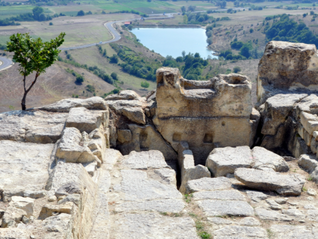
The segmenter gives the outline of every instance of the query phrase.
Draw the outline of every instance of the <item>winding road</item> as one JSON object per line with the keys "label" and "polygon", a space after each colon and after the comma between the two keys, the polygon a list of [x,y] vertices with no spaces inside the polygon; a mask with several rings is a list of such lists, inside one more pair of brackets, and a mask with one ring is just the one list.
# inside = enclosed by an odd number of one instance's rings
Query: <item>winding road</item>
{"label": "winding road", "polygon": [[4,57],[0,57],[0,71],[5,69],[11,66],[13,63],[10,59]]}

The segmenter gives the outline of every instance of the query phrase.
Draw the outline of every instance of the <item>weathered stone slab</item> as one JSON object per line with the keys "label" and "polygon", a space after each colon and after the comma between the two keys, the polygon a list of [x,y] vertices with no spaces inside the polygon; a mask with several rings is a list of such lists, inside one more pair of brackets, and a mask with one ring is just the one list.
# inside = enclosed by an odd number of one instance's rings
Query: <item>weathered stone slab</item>
{"label": "weathered stone slab", "polygon": [[158,213],[143,213],[137,214],[131,213],[125,213],[123,214],[117,214],[113,220],[116,221],[116,227],[111,227],[110,234],[115,238],[131,238],[146,239],[150,238],[163,239],[171,238],[194,239],[199,239],[196,231],[194,222],[191,218],[187,217],[172,217],[159,215]]}
{"label": "weathered stone slab", "polygon": [[104,111],[96,110],[87,110],[86,108],[82,107],[78,107],[76,108],[72,108],[69,113],[69,115],[66,122],[66,127],[74,127],[78,129],[82,132],[84,131],[88,133],[92,132],[94,129],[98,128],[103,124],[108,125],[109,112],[105,110]]}
{"label": "weathered stone slab", "polygon": [[268,150],[262,147],[257,147],[257,146],[252,149],[252,153],[254,161],[253,168],[258,169],[271,169],[277,172],[286,172],[290,169],[289,168],[283,157]]}
{"label": "weathered stone slab", "polygon": [[203,210],[206,216],[252,216],[254,215],[254,211],[253,209],[247,202],[243,201],[223,200],[225,201],[219,200],[201,200],[203,201],[198,201],[198,203],[199,207]]}
{"label": "weathered stone slab", "polygon": [[206,165],[212,172],[215,177],[225,176],[228,174],[233,174],[236,168],[240,168],[242,167],[247,168],[251,167],[253,162],[253,158],[249,146],[240,146],[238,147],[232,147],[216,148],[211,152],[206,161]]}
{"label": "weathered stone slab", "polygon": [[247,190],[246,193],[249,198],[254,202],[261,202],[259,201],[264,200],[269,197],[268,195],[263,193],[264,192],[255,191]]}
{"label": "weathered stone slab", "polygon": [[151,151],[137,152],[133,151],[127,156],[125,156],[122,162],[122,165],[127,168],[136,169],[144,169],[151,168],[155,169],[169,167],[167,164],[163,155],[160,151],[156,150],[149,150]]}
{"label": "weathered stone slab", "polygon": [[107,110],[108,108],[106,102],[100,97],[95,96],[97,97],[93,97],[85,99],[76,99],[74,98],[64,99],[52,104],[44,106],[37,108],[37,109],[54,112],[69,112],[71,108],[80,107],[84,107],[88,109],[99,110]]}
{"label": "weathered stone slab", "polygon": [[4,200],[9,200],[10,195],[23,196],[23,192],[28,190],[31,191],[39,191],[44,188],[49,177],[48,170],[49,165],[52,163],[53,159],[51,156],[54,146],[53,144],[44,144],[26,143],[2,140],[0,143],[0,188],[3,192]]}
{"label": "weathered stone slab", "polygon": [[166,185],[152,179],[149,179],[146,172],[138,170],[121,170],[122,177],[121,190],[124,194],[124,200],[129,201],[147,200],[162,199],[182,199],[182,194],[174,187],[170,185]]}
{"label": "weathered stone slab", "polygon": [[252,169],[238,168],[240,169],[235,170],[235,177],[240,181],[246,185],[247,187],[262,190],[276,191],[278,193],[282,195],[300,195],[305,181],[300,175],[296,174],[290,174],[286,175],[275,172]]}
{"label": "weathered stone slab", "polygon": [[105,98],[106,101],[113,100],[140,100],[141,98],[135,91],[129,90],[123,90],[118,93],[119,94],[114,94],[110,95]]}
{"label": "weathered stone slab", "polygon": [[31,234],[32,234],[29,230],[13,228],[1,228],[0,231],[0,238],[3,239],[11,238],[18,239],[30,239]]}
{"label": "weathered stone slab", "polygon": [[179,192],[185,193],[186,191],[186,186],[188,181],[190,180],[199,179],[205,177],[211,177],[211,174],[207,167],[204,166],[199,164],[195,166],[195,163],[192,151],[189,148],[189,146],[187,142],[182,141],[179,145],[178,150],[178,161],[179,167],[181,171],[181,184],[179,188]]}
{"label": "weathered stone slab", "polygon": [[52,239],[69,238],[73,238],[72,232],[73,224],[74,224],[71,214],[62,213],[57,215],[49,217],[44,220],[43,220],[42,224],[47,233],[45,234],[43,238],[46,239]]}
{"label": "weathered stone slab", "polygon": [[76,163],[86,163],[95,161],[98,158],[91,151],[88,147],[82,144],[81,145],[82,140],[82,136],[80,132],[77,128],[71,127],[70,128],[66,128],[64,129],[62,137],[58,145],[57,152],[56,150],[56,155],[59,159],[63,159],[67,162]]}
{"label": "weathered stone slab", "polygon": [[230,180],[228,178],[222,177],[218,177],[216,178],[203,178],[189,181],[186,187],[188,193],[203,191],[223,190],[227,189],[231,189],[232,184]]}
{"label": "weathered stone slab", "polygon": [[38,143],[55,143],[61,136],[62,131],[68,114],[64,113],[54,113],[39,111],[11,111],[11,112],[0,113],[0,140],[7,140],[22,141]]}
{"label": "weathered stone slab", "polygon": [[275,239],[305,239],[303,238],[310,239],[314,239],[316,238],[312,231],[312,230],[305,226],[288,225],[284,225],[274,224],[270,227],[270,230],[274,236]]}
{"label": "weathered stone slab", "polygon": [[302,154],[299,159],[298,161],[298,165],[305,170],[310,173],[314,171],[318,165],[318,161],[317,160],[316,155],[314,155]]}
{"label": "weathered stone slab", "polygon": [[255,208],[255,213],[261,220],[278,221],[292,221],[293,219],[292,217],[283,214],[278,211],[270,210],[264,208],[258,207],[259,208]]}
{"label": "weathered stone slab", "polygon": [[267,233],[265,229],[260,227],[239,226],[238,226],[226,226],[222,228],[214,231],[214,239],[233,239],[237,238],[244,239],[267,239]]}
{"label": "weathered stone slab", "polygon": [[245,199],[244,195],[237,190],[231,189],[233,190],[227,190],[209,191],[202,191],[193,193],[193,199],[196,200],[204,200],[208,199],[217,200],[235,200],[244,201]]}

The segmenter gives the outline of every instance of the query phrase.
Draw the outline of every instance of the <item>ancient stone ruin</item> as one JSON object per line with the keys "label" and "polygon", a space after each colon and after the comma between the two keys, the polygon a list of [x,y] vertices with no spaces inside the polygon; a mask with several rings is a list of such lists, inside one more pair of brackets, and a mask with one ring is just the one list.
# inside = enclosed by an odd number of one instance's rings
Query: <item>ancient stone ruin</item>
{"label": "ancient stone ruin", "polygon": [[176,68],[161,68],[157,70],[157,90],[144,97],[128,90],[104,98],[94,97],[87,99],[65,99],[50,105],[23,111],[13,111],[0,114],[0,238],[37,239],[67,239],[176,238],[212,238],[217,239],[240,238],[299,238],[303,239],[318,238],[318,204],[317,200],[318,166],[318,139],[317,52],[314,45],[282,42],[269,42],[260,63],[257,84],[258,103],[254,107],[251,100],[252,84],[248,77],[238,74],[220,75],[207,81],[193,81],[184,79]]}

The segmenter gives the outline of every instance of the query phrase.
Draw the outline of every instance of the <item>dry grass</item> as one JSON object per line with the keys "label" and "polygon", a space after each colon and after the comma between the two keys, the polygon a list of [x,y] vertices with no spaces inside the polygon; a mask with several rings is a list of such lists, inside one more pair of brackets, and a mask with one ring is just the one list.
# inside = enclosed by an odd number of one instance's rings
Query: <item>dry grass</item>
{"label": "dry grass", "polygon": [[23,33],[28,32],[32,35],[37,37],[41,37],[43,40],[47,41],[57,36],[62,32],[66,33],[65,41],[61,47],[76,46],[86,44],[97,43],[101,41],[106,41],[112,39],[112,36],[109,31],[105,28],[103,24],[108,21],[111,21],[123,19],[133,19],[137,17],[137,15],[129,14],[102,14],[100,15],[88,15],[81,17],[61,17],[55,18],[51,21],[49,21],[53,23],[50,27],[49,22],[21,22],[21,26],[14,26],[0,27],[0,44],[4,44],[9,38],[9,36],[15,33]]}
{"label": "dry grass", "polygon": [[[91,73],[83,69],[70,66],[60,62],[58,62],[47,69],[46,73],[40,76],[37,82],[27,96],[27,107],[29,108],[51,103],[64,98],[70,98],[73,94],[77,95],[81,98],[92,96],[93,94],[84,90],[87,84],[93,85],[95,87],[97,95],[101,95],[114,89],[114,87]],[[18,65],[14,65],[14,66],[4,71],[0,71],[0,83],[2,87],[0,89],[0,112],[16,109],[20,109],[20,102],[23,94],[22,77],[18,71]],[[75,77],[64,70],[68,67],[81,74],[84,73],[85,80],[82,85],[75,85]],[[29,85],[31,80],[34,76],[32,75],[27,78],[27,82]]]}

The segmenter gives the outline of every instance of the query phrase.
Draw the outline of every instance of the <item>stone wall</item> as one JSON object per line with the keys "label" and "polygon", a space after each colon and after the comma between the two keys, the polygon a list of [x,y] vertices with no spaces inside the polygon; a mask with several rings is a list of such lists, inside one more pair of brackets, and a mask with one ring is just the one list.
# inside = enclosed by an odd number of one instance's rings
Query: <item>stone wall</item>
{"label": "stone wall", "polygon": [[251,118],[252,111],[251,90],[251,81],[245,76],[236,74],[222,75],[215,77],[208,81],[193,81],[182,78],[178,69],[172,68],[161,68],[157,70],[156,112],[153,121],[157,129],[167,142],[177,151],[179,142],[184,141],[188,142],[189,146],[193,153],[196,164],[205,164],[205,160],[212,149],[216,147],[230,146],[249,145],[252,137],[252,126],[254,122]]}

